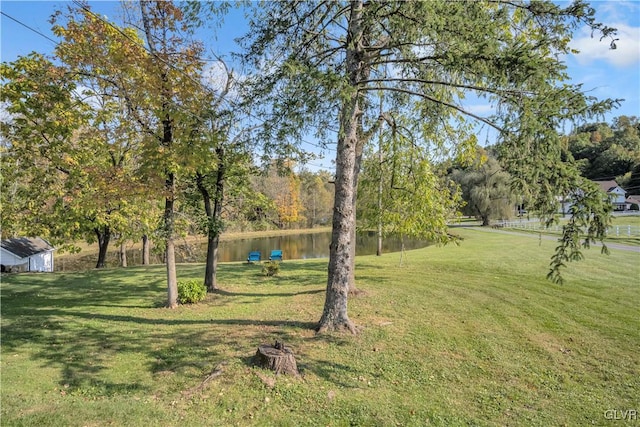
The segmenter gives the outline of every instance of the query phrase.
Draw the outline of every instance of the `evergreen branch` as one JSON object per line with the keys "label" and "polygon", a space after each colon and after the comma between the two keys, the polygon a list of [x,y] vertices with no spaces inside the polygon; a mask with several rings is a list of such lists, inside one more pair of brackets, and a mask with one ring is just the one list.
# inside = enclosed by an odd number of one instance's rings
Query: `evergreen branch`
{"label": "evergreen branch", "polygon": [[390,87],[379,87],[375,88],[360,88],[361,91],[370,91],[387,90],[387,91],[403,93],[428,100],[440,105],[453,109],[465,115],[473,118],[492,127],[502,133],[507,133],[506,130],[488,119],[477,115],[468,111],[461,107],[447,102],[436,99],[423,93],[420,93],[406,89]]}
{"label": "evergreen branch", "polygon": [[466,89],[498,95],[534,95],[534,92],[525,90],[507,89],[496,89],[485,87],[472,85],[460,84],[451,82],[435,80],[430,80],[414,78],[386,78],[382,79],[378,78],[362,80],[357,83],[363,84],[392,82],[409,83],[417,83],[427,85],[439,85],[449,87],[453,87],[462,89]]}

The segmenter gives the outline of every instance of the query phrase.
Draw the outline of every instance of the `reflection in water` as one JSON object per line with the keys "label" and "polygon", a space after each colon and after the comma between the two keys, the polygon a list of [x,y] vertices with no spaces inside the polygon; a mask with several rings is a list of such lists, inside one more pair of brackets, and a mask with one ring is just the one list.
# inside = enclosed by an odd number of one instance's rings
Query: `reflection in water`
{"label": "reflection in water", "polygon": [[[331,231],[327,232],[236,240],[220,242],[219,253],[219,262],[231,262],[246,261],[249,251],[260,251],[263,261],[268,260],[271,250],[278,249],[283,250],[283,260],[294,259],[328,258],[331,238]],[[176,245],[176,261],[180,263],[185,262],[206,262],[206,241],[196,244],[181,244],[177,240]],[[371,255],[376,253],[377,241],[375,232],[359,233],[356,239],[356,255]],[[67,262],[66,269],[64,263],[56,265],[56,270],[68,270],[91,269],[95,264],[95,255],[83,257],[79,262],[71,265]],[[401,250],[402,244],[399,238],[390,237],[383,240],[383,253],[396,252]],[[127,251],[128,262],[130,266],[141,264],[141,249],[132,249]],[[429,242],[405,239],[404,245],[406,250],[416,249],[427,246]],[[108,254],[107,266],[114,267],[119,265],[118,255],[117,251],[113,251]],[[155,254],[150,261],[155,264],[163,262],[161,258]]]}
{"label": "reflection in water", "polygon": [[[219,262],[246,261],[249,251],[260,251],[262,255],[262,260],[267,260],[272,249],[279,249],[283,250],[283,259],[328,258],[331,238],[331,232],[305,234],[238,240],[221,242],[219,250]],[[358,234],[356,241],[356,255],[368,255],[376,253],[377,239],[374,232]],[[399,238],[388,238],[383,241],[383,253],[401,251],[402,244]],[[428,242],[405,239],[405,250],[415,249],[427,246]],[[206,254],[206,242],[197,248],[197,252],[202,255],[194,262],[204,262]]]}

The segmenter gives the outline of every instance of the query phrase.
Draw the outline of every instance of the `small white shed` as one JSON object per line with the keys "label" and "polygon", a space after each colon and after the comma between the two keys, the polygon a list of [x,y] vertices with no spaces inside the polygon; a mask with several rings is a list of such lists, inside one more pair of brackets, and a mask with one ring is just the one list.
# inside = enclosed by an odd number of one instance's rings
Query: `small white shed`
{"label": "small white shed", "polygon": [[9,271],[14,272],[19,271],[42,272],[54,272],[54,260],[53,253],[55,249],[44,239],[37,237],[35,238],[16,238],[4,240],[0,242],[0,264],[3,272]]}

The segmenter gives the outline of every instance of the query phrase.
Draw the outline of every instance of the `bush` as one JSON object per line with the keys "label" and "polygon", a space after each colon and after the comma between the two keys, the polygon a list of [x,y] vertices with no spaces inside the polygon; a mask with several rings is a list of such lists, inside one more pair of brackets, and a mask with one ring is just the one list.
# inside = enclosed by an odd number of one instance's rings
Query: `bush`
{"label": "bush", "polygon": [[178,281],[178,299],[181,304],[189,304],[196,303],[203,300],[206,295],[206,289],[203,283],[197,280],[186,280],[184,281]]}
{"label": "bush", "polygon": [[276,261],[267,261],[262,264],[262,274],[266,276],[274,276],[278,274],[279,272],[280,267],[280,263]]}

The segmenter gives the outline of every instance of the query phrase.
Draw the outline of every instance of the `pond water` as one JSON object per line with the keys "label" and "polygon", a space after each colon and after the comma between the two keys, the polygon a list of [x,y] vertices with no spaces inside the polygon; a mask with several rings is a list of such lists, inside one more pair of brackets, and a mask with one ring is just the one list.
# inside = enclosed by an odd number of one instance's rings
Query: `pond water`
{"label": "pond water", "polygon": [[[318,233],[310,233],[272,237],[244,239],[221,242],[219,248],[219,262],[231,262],[246,261],[249,251],[261,251],[262,260],[268,260],[271,250],[278,249],[283,250],[283,260],[293,259],[328,258],[331,238],[331,231]],[[176,240],[176,259],[177,263],[190,262],[206,262],[206,241],[197,244],[185,245]],[[356,255],[370,255],[376,253],[377,239],[375,232],[357,234],[356,243]],[[56,261],[56,270],[75,270],[90,269],[95,267],[96,255],[83,257],[74,263],[64,260]],[[402,247],[401,239],[391,237],[383,239],[383,253],[396,252],[400,251]],[[141,249],[132,249],[127,251],[128,266],[141,265]],[[405,250],[415,249],[427,246],[429,242],[417,240],[404,239]],[[107,267],[114,267],[119,265],[118,252],[113,247],[107,258]],[[157,264],[163,262],[158,254],[151,256],[151,264]]]}
{"label": "pond water", "polygon": [[[263,261],[267,259],[272,249],[282,249],[284,259],[328,258],[331,239],[331,232],[314,233],[263,238],[249,239],[221,242],[219,250],[219,262],[246,261],[249,251],[261,251]],[[377,239],[375,232],[358,234],[356,240],[356,255],[368,255],[376,253]],[[401,251],[402,245],[400,238],[388,238],[383,240],[383,253]],[[427,242],[405,239],[405,250],[415,249],[427,246]],[[200,248],[203,255],[202,263],[206,254],[206,244]]]}

